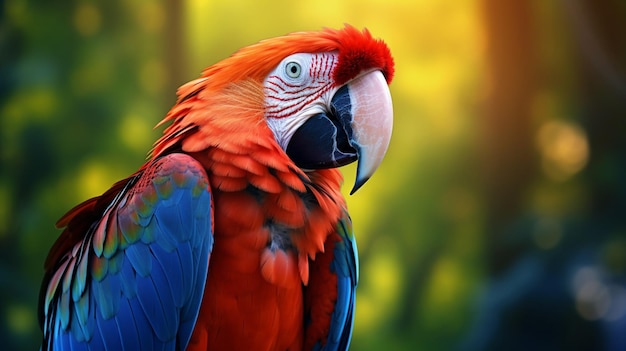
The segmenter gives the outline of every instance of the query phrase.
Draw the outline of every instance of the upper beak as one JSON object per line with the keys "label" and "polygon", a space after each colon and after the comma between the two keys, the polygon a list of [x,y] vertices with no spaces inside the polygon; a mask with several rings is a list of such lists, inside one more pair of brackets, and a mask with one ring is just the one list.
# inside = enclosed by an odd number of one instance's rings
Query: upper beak
{"label": "upper beak", "polygon": [[392,131],[393,113],[390,92],[386,81],[381,71],[373,71],[358,76],[339,88],[332,97],[327,111],[310,117],[298,127],[290,138],[285,151],[300,168],[313,169],[339,167],[358,160],[356,180],[350,195],[358,190],[372,175],[382,161],[388,147]]}
{"label": "upper beak", "polygon": [[356,78],[349,83],[350,97],[352,104],[352,120],[350,124],[352,131],[352,136],[349,140],[350,145],[357,151],[358,162],[355,183],[350,194],[355,192],[371,177],[382,161],[387,150],[391,138],[393,123],[393,110],[391,96],[386,80],[380,71],[374,71]]}

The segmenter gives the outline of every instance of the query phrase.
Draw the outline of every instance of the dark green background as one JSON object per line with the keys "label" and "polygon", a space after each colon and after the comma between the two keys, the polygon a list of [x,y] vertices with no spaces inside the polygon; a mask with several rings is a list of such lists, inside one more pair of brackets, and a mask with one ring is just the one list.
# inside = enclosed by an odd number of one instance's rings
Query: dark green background
{"label": "dark green background", "polygon": [[[175,87],[196,77],[203,68],[256,41],[293,31],[342,26],[345,22],[371,30],[388,43],[396,59],[397,76],[391,86],[395,112],[395,129],[389,152],[378,172],[358,193],[348,199],[361,253],[361,272],[353,350],[626,350],[626,95],[626,4],[622,1],[361,1],[130,1],[52,1],[0,0],[0,332],[3,350],[37,349],[41,339],[35,311],[44,258],[59,233],[53,223],[74,204],[105,191],[112,183],[138,169],[160,131],[151,129],[175,102]],[[354,167],[345,167],[346,191],[354,178]]]}

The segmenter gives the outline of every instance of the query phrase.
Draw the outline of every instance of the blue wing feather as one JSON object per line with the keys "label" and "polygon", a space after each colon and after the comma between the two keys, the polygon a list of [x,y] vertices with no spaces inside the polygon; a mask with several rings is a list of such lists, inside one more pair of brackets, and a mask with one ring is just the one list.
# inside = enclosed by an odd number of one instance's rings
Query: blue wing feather
{"label": "blue wing feather", "polygon": [[173,305],[179,308],[184,304],[183,293],[183,279],[184,273],[181,268],[182,268],[178,255],[167,255],[163,248],[157,245],[152,245],[151,250],[153,251],[156,263],[165,276],[166,273],[168,278],[161,287],[161,290],[168,292],[168,296],[171,297]]}
{"label": "blue wing feather", "polygon": [[105,350],[123,350],[122,342],[120,332],[116,322],[114,318],[104,318],[99,313],[96,317],[96,324],[98,333],[103,341]]}
{"label": "blue wing feather", "polygon": [[132,319],[137,330],[137,335],[139,336],[140,342],[142,349],[147,350],[154,350],[154,339],[151,335],[152,330],[149,322],[145,313],[140,305],[138,299],[129,300],[129,309],[131,313]]}
{"label": "blue wing feather", "polygon": [[152,270],[152,266],[153,262],[151,259],[148,259],[151,255],[150,251],[147,245],[142,242],[139,242],[129,246],[125,251],[125,254],[132,268],[139,276],[144,277],[148,276]]}
{"label": "blue wing feather", "polygon": [[138,175],[130,179],[103,211],[99,220],[91,224],[81,240],[63,255],[47,275],[43,291],[42,302],[44,338],[42,350],[62,349],[71,350],[99,349],[106,350],[138,350],[145,349],[182,350],[186,348],[198,314],[207,274],[208,262],[213,242],[212,229],[212,200],[207,176],[202,166],[190,156],[182,154],[169,154],[145,167]]}
{"label": "blue wing feather", "polygon": [[[322,284],[323,289],[312,287],[305,289],[305,296],[311,310],[307,312],[307,328],[312,327],[311,331],[316,336],[311,339],[314,343],[313,350],[335,351],[348,349],[352,333],[354,318],[355,295],[358,278],[358,263],[357,250],[350,219],[346,212],[337,225],[335,233],[330,236],[326,244],[327,252],[320,254],[328,259],[319,258],[309,264],[313,265],[310,284]],[[319,338],[319,329],[323,321],[329,323],[328,330],[323,329],[323,338]],[[336,289],[328,289],[329,285],[325,283],[330,279],[336,279]],[[328,302],[332,303],[332,310],[327,309]],[[320,309],[324,312],[313,312]],[[333,243],[328,245],[330,239]]]}
{"label": "blue wing feather", "polygon": [[[120,330],[120,335],[123,335],[123,349],[131,351],[134,350],[141,350],[142,348],[141,342],[139,337],[140,333],[137,327],[137,321],[135,321],[135,316],[133,315],[129,300],[127,299],[121,299],[119,311],[114,318],[118,327],[129,328],[123,334]],[[127,323],[128,320],[132,320],[136,323]]]}
{"label": "blue wing feather", "polygon": [[354,311],[356,296],[356,288],[358,281],[358,260],[356,243],[352,229],[350,218],[346,215],[338,224],[337,233],[341,238],[341,241],[337,242],[334,249],[334,258],[331,264],[331,271],[337,275],[337,298],[332,316],[329,335],[324,350],[347,350],[350,343],[352,333],[354,318]]}

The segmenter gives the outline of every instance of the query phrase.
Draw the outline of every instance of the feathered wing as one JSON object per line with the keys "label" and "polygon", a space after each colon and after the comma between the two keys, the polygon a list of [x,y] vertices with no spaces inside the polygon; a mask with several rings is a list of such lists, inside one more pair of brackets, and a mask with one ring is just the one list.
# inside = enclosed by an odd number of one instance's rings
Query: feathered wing
{"label": "feathered wing", "polygon": [[[213,242],[213,213],[211,192],[206,172],[196,160],[185,154],[170,154],[147,164],[124,184],[117,184],[113,189],[119,189],[98,215],[97,220],[85,224],[85,218],[93,218],[93,211],[98,211],[98,201],[92,200],[72,211],[68,226],[51,252],[41,294],[40,305],[44,336],[42,350],[85,350],[89,349],[126,350],[185,350],[197,318],[207,275],[208,263]],[[76,228],[86,229],[84,233],[76,233]],[[58,252],[59,247],[68,249]]]}
{"label": "feathered wing", "polygon": [[337,225],[335,232],[330,234],[325,244],[325,251],[318,254],[315,260],[311,262],[309,285],[305,289],[305,350],[323,350],[328,351],[347,350],[351,340],[354,318],[355,296],[358,279],[358,255],[351,220],[346,212]]}

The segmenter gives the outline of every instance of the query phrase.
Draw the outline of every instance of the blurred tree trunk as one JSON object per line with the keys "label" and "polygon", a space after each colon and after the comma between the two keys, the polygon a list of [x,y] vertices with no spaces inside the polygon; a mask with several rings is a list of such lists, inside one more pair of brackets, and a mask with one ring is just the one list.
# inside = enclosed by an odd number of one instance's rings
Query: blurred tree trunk
{"label": "blurred tree trunk", "polygon": [[502,233],[520,209],[525,191],[534,172],[533,132],[531,122],[531,105],[536,79],[536,56],[533,31],[532,2],[520,1],[483,0],[482,6],[487,44],[486,68],[487,76],[487,95],[484,103],[481,123],[480,150],[482,157],[482,178],[486,195],[488,210],[487,236],[488,250],[491,256],[487,258],[489,267],[494,273],[506,267],[515,257],[515,251],[519,248],[503,246]]}
{"label": "blurred tree trunk", "polygon": [[165,57],[167,66],[168,78],[165,89],[169,97],[172,94],[177,91],[177,88],[189,79],[184,76],[185,71],[184,68],[188,62],[187,57],[187,52],[185,44],[185,32],[183,23],[184,19],[184,8],[185,2],[176,0],[167,0],[165,3],[165,9],[167,16],[166,30]]}
{"label": "blurred tree trunk", "polygon": [[623,134],[626,129],[626,65],[626,3],[622,1],[564,1],[564,6],[571,24],[575,42],[581,58],[579,62],[581,75],[579,104],[581,112],[580,118],[586,129],[592,154],[587,170],[588,181],[592,196],[592,218],[607,229],[603,234],[609,234],[613,231],[623,231],[623,214],[626,203],[626,187],[624,183],[626,172],[624,165],[626,158],[626,139]]}

